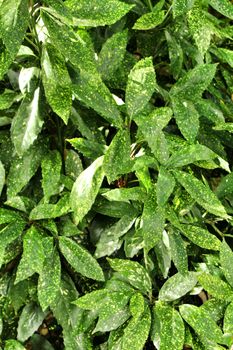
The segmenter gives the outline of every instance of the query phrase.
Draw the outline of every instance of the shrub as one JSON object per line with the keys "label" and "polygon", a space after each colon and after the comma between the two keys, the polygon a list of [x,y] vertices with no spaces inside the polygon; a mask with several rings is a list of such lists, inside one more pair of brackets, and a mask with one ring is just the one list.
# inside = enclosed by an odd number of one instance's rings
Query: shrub
{"label": "shrub", "polygon": [[233,6],[228,0],[175,0],[171,1],[113,0],[42,0],[0,0],[1,83],[0,88],[0,190],[1,194],[0,217],[0,319],[1,347],[8,350],[19,349],[113,350],[172,349],[217,350],[229,348],[233,345],[233,258],[232,247],[233,178],[232,174],[233,126],[232,118],[233,68],[232,34]]}

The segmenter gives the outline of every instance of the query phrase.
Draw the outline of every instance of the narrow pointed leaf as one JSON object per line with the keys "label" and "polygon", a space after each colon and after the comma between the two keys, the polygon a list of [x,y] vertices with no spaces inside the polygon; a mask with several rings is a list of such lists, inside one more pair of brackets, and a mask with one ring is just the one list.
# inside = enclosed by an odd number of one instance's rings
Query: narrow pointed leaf
{"label": "narrow pointed leaf", "polygon": [[165,11],[152,11],[154,12],[147,13],[141,16],[136,22],[133,27],[133,29],[140,30],[149,30],[154,28],[161,24],[165,18]]}
{"label": "narrow pointed leaf", "polygon": [[218,251],[219,250],[221,245],[221,241],[213,234],[211,233],[207,230],[196,226],[188,225],[182,225],[182,234],[186,236],[190,241],[199,246],[205,249],[217,250]]}
{"label": "narrow pointed leaf", "polygon": [[156,189],[157,198],[157,202],[158,206],[164,206],[168,200],[174,189],[175,185],[175,180],[171,173],[167,171],[162,166],[159,171],[159,172]]}
{"label": "narrow pointed leaf", "polygon": [[233,288],[232,288],[225,282],[217,276],[212,275],[208,273],[202,273],[197,276],[198,280],[204,289],[211,295],[217,299],[229,301],[233,300]]}
{"label": "narrow pointed leaf", "polygon": [[168,279],[163,285],[159,292],[159,300],[166,301],[171,301],[179,299],[181,297],[189,292],[197,283],[197,277],[195,273],[193,272],[189,272],[185,275],[183,275],[179,273],[177,273]]}
{"label": "narrow pointed leaf", "polygon": [[173,232],[169,234],[169,238],[171,250],[171,257],[179,273],[185,275],[188,271],[188,257],[185,244],[179,232],[173,231],[175,232]]}
{"label": "narrow pointed leaf", "polygon": [[60,189],[60,176],[62,165],[62,161],[60,153],[58,151],[54,150],[55,151],[50,151],[43,159],[41,164],[42,172],[42,186],[44,194],[46,200],[49,200],[51,196],[52,196],[59,193]]}

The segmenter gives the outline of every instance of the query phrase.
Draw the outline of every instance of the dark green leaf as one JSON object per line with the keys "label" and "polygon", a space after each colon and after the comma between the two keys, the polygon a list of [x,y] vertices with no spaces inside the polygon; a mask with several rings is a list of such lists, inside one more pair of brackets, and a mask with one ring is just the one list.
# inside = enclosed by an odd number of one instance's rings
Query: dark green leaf
{"label": "dark green leaf", "polygon": [[171,173],[162,167],[160,167],[159,172],[156,189],[157,201],[158,206],[164,206],[168,200],[174,189],[175,185],[175,180]]}
{"label": "dark green leaf", "polygon": [[104,277],[103,272],[101,268],[97,262],[87,250],[86,250],[69,238],[65,237],[60,237],[59,244],[60,249],[62,253],[73,268],[78,272],[87,277],[95,280],[104,281]]}
{"label": "dark green leaf", "polygon": [[2,110],[10,108],[11,106],[15,101],[17,97],[16,93],[13,90],[5,89],[3,93],[0,96],[0,110]]}
{"label": "dark green leaf", "polygon": [[[168,46],[169,51],[170,67],[173,75],[176,80],[179,76],[182,68],[183,60],[183,52],[181,47],[179,43],[173,35],[172,37],[172,34],[166,30],[165,33],[166,38]],[[176,1],[173,1],[173,6],[174,6]],[[175,7],[173,7],[173,11],[175,11]]]}
{"label": "dark green leaf", "polygon": [[62,166],[62,161],[60,153],[55,150],[48,153],[47,153],[43,159],[41,164],[42,172],[42,186],[44,194],[46,201],[49,201],[50,197],[54,195],[59,193],[60,189],[60,174]]}
{"label": "dark green leaf", "polygon": [[165,282],[159,292],[159,299],[163,301],[172,301],[178,299],[189,292],[197,283],[197,278],[196,273],[192,272],[189,272],[185,275],[180,274],[182,273],[177,273],[171,277]]}
{"label": "dark green leaf", "polygon": [[233,253],[231,249],[228,244],[224,241],[223,241],[220,247],[220,260],[223,271],[224,274],[229,284],[233,287],[233,273],[232,269],[233,259]]}
{"label": "dark green leaf", "polygon": [[185,275],[188,271],[188,259],[185,242],[184,241],[181,237],[181,236],[178,231],[174,231],[170,233],[169,232],[169,237],[171,252],[171,257],[179,273]]}
{"label": "dark green leaf", "polygon": [[30,213],[30,220],[34,220],[49,219],[56,218],[64,215],[71,211],[70,207],[69,198],[69,194],[67,193],[66,192],[56,204],[50,204],[44,203],[46,204],[40,204],[33,209]]}
{"label": "dark green leaf", "polygon": [[183,225],[181,226],[182,230],[182,233],[191,241],[195,244],[205,249],[218,250],[220,249],[221,242],[220,241],[216,236],[205,229],[196,226],[188,225]]}

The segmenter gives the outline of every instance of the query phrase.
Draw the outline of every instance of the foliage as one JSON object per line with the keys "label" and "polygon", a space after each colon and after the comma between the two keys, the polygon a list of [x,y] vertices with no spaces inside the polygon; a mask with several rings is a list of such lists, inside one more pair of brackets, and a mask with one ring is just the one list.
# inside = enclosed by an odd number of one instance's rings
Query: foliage
{"label": "foliage", "polygon": [[233,139],[233,43],[233,6],[229,0],[89,0],[0,0],[0,208],[0,349],[130,350],[155,349],[161,350],[174,349],[213,350],[228,349],[233,346],[233,219],[233,175],[232,171]]}

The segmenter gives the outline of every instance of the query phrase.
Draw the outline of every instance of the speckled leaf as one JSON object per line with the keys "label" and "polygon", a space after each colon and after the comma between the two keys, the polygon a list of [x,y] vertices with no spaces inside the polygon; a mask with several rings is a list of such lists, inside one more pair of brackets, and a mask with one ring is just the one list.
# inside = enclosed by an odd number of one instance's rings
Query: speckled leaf
{"label": "speckled leaf", "polygon": [[179,97],[177,98],[173,97],[172,100],[172,104],[175,117],[177,123],[180,130],[182,134],[189,142],[193,143],[198,133],[199,127],[199,114],[195,108],[194,103],[188,100],[184,100],[182,101]]}
{"label": "speckled leaf", "polygon": [[26,233],[23,239],[23,254],[17,269],[15,284],[31,276],[35,273],[40,273],[43,267],[44,257],[44,250],[42,240],[43,236],[39,230],[36,227],[32,226]]}
{"label": "speckled leaf", "polygon": [[221,180],[217,188],[215,193],[219,198],[223,198],[227,196],[232,194],[233,192],[233,172],[221,178]]}
{"label": "speckled leaf", "polygon": [[74,180],[80,175],[83,170],[82,162],[78,154],[78,153],[73,150],[69,149],[67,152],[65,162],[65,167],[66,175],[71,177]]}
{"label": "speckled leaf", "polygon": [[98,58],[98,70],[104,80],[109,80],[114,77],[114,73],[121,64],[124,58],[126,51],[126,47],[128,39],[128,32],[129,31],[125,30],[114,34],[109,38],[106,41],[103,45]]}
{"label": "speckled leaf", "polygon": [[22,190],[25,185],[27,185],[32,176],[35,174],[41,162],[43,156],[45,152],[46,148],[45,139],[42,143],[41,139],[40,141],[34,143],[27,152],[22,155],[24,156],[17,157],[12,161],[9,173],[7,180],[8,186],[7,191],[7,195],[8,199],[15,196]]}
{"label": "speckled leaf", "polygon": [[71,211],[70,207],[69,198],[69,194],[67,193],[66,192],[56,204],[49,204],[47,203],[43,204],[43,203],[36,206],[30,213],[30,220],[34,220],[49,219],[56,218],[64,215]]}
{"label": "speckled leaf", "polygon": [[126,129],[120,129],[115,136],[105,154],[103,164],[103,169],[107,177],[109,183],[115,180],[121,175],[129,173],[133,166],[133,162],[130,157],[130,143],[131,145],[129,131]]}
{"label": "speckled leaf", "polygon": [[214,9],[223,15],[231,19],[233,19],[233,8],[231,2],[227,0],[210,0],[209,3]]}
{"label": "speckled leaf", "polygon": [[174,171],[173,173],[175,177],[190,195],[197,203],[209,212],[217,216],[224,217],[222,218],[227,218],[228,216],[225,210],[225,209],[219,200],[213,192],[199,180],[194,176],[191,174],[180,171]]}
{"label": "speckled leaf", "polygon": [[219,123],[214,127],[212,128],[215,130],[223,130],[227,131],[231,133],[233,133],[233,123],[226,123],[222,121]]}
{"label": "speckled leaf", "polygon": [[26,350],[26,348],[19,342],[15,340],[6,340],[4,349],[7,350]]}
{"label": "speckled leaf", "polygon": [[72,12],[75,17],[74,21],[76,25],[81,26],[89,26],[93,27],[113,24],[130,11],[133,6],[117,0],[107,0],[109,1],[101,0],[96,0],[89,2],[84,1],[86,0],[79,0],[79,2],[72,0],[67,0],[65,4]]}
{"label": "speckled leaf", "polygon": [[3,208],[0,208],[0,225],[16,221],[20,221],[18,220],[22,219],[19,213],[15,211]]}
{"label": "speckled leaf", "polygon": [[31,337],[34,332],[38,330],[39,327],[42,323],[46,315],[46,313],[41,310],[40,306],[36,305],[36,304],[32,302],[28,304],[26,304],[26,305],[23,309],[19,319],[17,331],[17,339],[22,342],[24,342],[30,337]]}
{"label": "speckled leaf", "polygon": [[118,188],[104,192],[103,194],[101,195],[110,201],[117,201],[128,202],[129,204],[129,201],[144,201],[146,194],[142,187],[136,186],[138,187],[126,188]]}
{"label": "speckled leaf", "polygon": [[148,337],[151,325],[151,313],[148,305],[145,305],[145,310],[141,317],[133,317],[129,322],[124,330],[124,334],[122,338],[122,350],[139,350],[143,349],[144,346]]}
{"label": "speckled leaf", "polygon": [[173,0],[172,5],[173,10],[173,14],[174,18],[183,15],[185,15],[192,6],[193,2],[190,0]]}
{"label": "speckled leaf", "polygon": [[99,316],[98,321],[94,330],[93,333],[100,332],[108,332],[117,329],[129,319],[131,315],[127,307],[118,310],[115,306],[116,305],[109,305],[107,304],[106,306],[102,308],[100,313]]}
{"label": "speckled leaf", "polygon": [[166,166],[172,168],[181,167],[202,160],[208,160],[213,159],[217,157],[217,154],[212,151],[212,150],[205,146],[200,144],[194,144],[192,145],[188,145],[177,151],[173,153],[166,164]]}
{"label": "speckled leaf", "polygon": [[57,249],[53,246],[53,237],[48,237],[43,239],[44,253],[44,259],[43,266],[41,270],[39,275],[38,286],[38,299],[43,311],[52,305],[55,301],[57,297],[59,291],[61,278],[61,264],[59,255]]}
{"label": "speckled leaf", "polygon": [[155,245],[154,249],[156,256],[158,264],[158,266],[162,274],[164,279],[166,279],[168,276],[169,271],[171,267],[171,254],[170,243],[168,235],[166,231],[167,230],[163,230],[162,235],[162,239]]}
{"label": "speckled leaf", "polygon": [[[72,303],[74,304],[81,308],[89,310],[98,310],[100,307],[101,309],[101,302],[104,301],[109,296],[110,299],[112,296],[112,294],[109,295],[109,291],[106,289],[99,289],[94,291],[93,291],[84,295],[85,296],[80,297],[75,301]],[[121,297],[121,301],[123,299],[124,295],[122,292],[118,292],[120,293],[117,293],[116,298],[117,298],[120,300]]]}
{"label": "speckled leaf", "polygon": [[170,93],[172,97],[179,99],[196,102],[197,97],[198,99],[207,88],[213,79],[215,75],[216,69],[216,64],[199,64],[193,69],[188,71],[183,77],[179,79],[177,83],[171,88]]}
{"label": "speckled leaf", "polygon": [[204,302],[201,306],[202,309],[205,309],[206,312],[208,312],[212,319],[216,322],[220,321],[223,318],[225,311],[226,308],[229,303],[223,300],[215,299],[216,298],[211,298]]}
{"label": "speckled leaf", "polygon": [[0,162],[0,195],[1,195],[3,187],[4,187],[5,181],[5,170],[3,165],[1,161]]}
{"label": "speckled leaf", "polygon": [[42,56],[41,60],[42,70],[42,79],[46,97],[48,102],[52,108],[55,113],[61,117],[65,124],[67,124],[71,110],[72,102],[72,91],[71,80],[68,73],[65,62],[61,54],[58,53],[55,48],[51,44],[47,44],[43,48]]}
{"label": "speckled leaf", "polygon": [[211,295],[217,299],[229,301],[229,300],[233,300],[233,289],[225,282],[217,276],[212,275],[208,273],[202,273],[197,276],[199,282],[204,289]]}
{"label": "speckled leaf", "polygon": [[150,293],[152,288],[151,281],[150,277],[145,268],[137,262],[128,260],[120,259],[109,259],[108,257],[108,261],[113,270],[117,271],[119,274],[121,276],[129,282],[134,288],[138,289],[144,293],[145,294],[146,294]]}
{"label": "speckled leaf", "polygon": [[104,177],[104,173],[102,167],[103,161],[103,157],[101,157],[96,159],[93,163],[80,174],[73,186],[70,197],[70,201],[71,207],[74,212],[74,216],[77,223],[81,221],[91,208],[95,200]]}
{"label": "speckled leaf", "polygon": [[11,106],[15,101],[17,97],[17,95],[13,90],[5,89],[3,93],[1,94],[0,95],[0,110],[2,110],[10,108]]}
{"label": "speckled leaf", "polygon": [[60,249],[62,253],[71,266],[78,272],[87,277],[95,280],[104,281],[104,277],[102,269],[98,263],[87,250],[83,248],[71,239],[66,237],[60,237],[59,244]]}
{"label": "speckled leaf", "polygon": [[60,53],[62,55],[66,57],[74,66],[85,70],[90,71],[96,72],[95,53],[93,47],[92,42],[89,35],[86,31],[82,30],[74,31],[71,27],[66,25],[50,16],[46,12],[42,12],[42,18],[47,30],[49,34],[50,40]]}
{"label": "speckled leaf", "polygon": [[2,52],[1,62],[0,77],[4,74],[14,59],[20,47],[22,41],[24,37],[28,24],[29,15],[28,8],[28,4],[27,0],[5,0],[1,3],[0,10],[0,35],[6,48],[5,52]]}
{"label": "speckled leaf", "polygon": [[201,340],[210,345],[214,350],[214,346],[218,344],[215,343],[220,343],[224,344],[223,335],[220,329],[208,313],[203,309],[199,307],[192,305],[186,304],[182,304],[179,308],[181,315],[187,323],[191,326],[201,339]]}
{"label": "speckled leaf", "polygon": [[151,338],[155,346],[157,345],[157,342],[159,342],[159,350],[167,350],[171,349],[182,350],[184,343],[185,329],[183,321],[178,311],[172,307],[161,302],[156,302],[154,309],[154,321],[152,324],[152,331]]}
{"label": "speckled leaf", "polygon": [[200,247],[205,249],[209,249],[218,251],[220,248],[221,242],[215,235],[210,233],[208,230],[201,228],[197,226],[189,225],[183,225],[181,226],[182,230],[182,234],[186,236],[189,240]]}
{"label": "speckled leaf", "polygon": [[74,148],[80,152],[86,157],[91,159],[94,160],[102,155],[105,151],[105,145],[101,143],[101,144],[92,139],[90,140],[80,137],[76,138],[68,139],[67,140]]}
{"label": "speckled leaf", "polygon": [[224,333],[231,336],[232,338],[233,334],[233,302],[232,302],[227,306],[224,317],[223,326]]}
{"label": "speckled leaf", "polygon": [[165,18],[165,11],[152,11],[154,12],[147,13],[141,16],[136,22],[133,27],[133,29],[138,30],[149,30],[154,28],[161,24]]}
{"label": "speckled leaf", "polygon": [[223,271],[224,274],[229,284],[233,287],[233,272],[232,268],[233,264],[233,253],[229,245],[224,241],[221,243],[220,252],[220,261]]}
{"label": "speckled leaf", "polygon": [[143,313],[145,309],[145,303],[143,295],[140,293],[136,293],[131,297],[130,302],[130,311],[132,315],[135,319],[140,317]]}
{"label": "speckled leaf", "polygon": [[23,100],[12,122],[11,131],[11,136],[16,150],[19,155],[24,154],[34,142],[37,138],[41,130],[43,125],[43,121],[41,113],[40,100],[40,88],[38,87],[33,94],[29,93]]}
{"label": "speckled leaf", "polygon": [[[166,30],[165,33],[165,35],[167,42],[169,52],[170,66],[171,71],[175,79],[177,79],[179,76],[182,68],[183,60],[183,51],[180,44],[172,34]],[[173,1],[173,5],[174,3],[176,1]],[[173,6],[173,10],[174,12],[174,8]]]}
{"label": "speckled leaf", "polygon": [[141,60],[134,66],[129,75],[128,80],[126,91],[126,105],[128,113],[131,118],[143,109],[144,107],[149,101],[155,89],[156,80],[155,79],[155,73],[153,65],[152,58],[148,57]]}
{"label": "speckled leaf", "polygon": [[176,300],[188,293],[197,283],[197,277],[195,273],[193,272],[189,272],[185,275],[182,275],[182,274],[178,272],[167,280],[163,285],[159,292],[159,300],[166,301],[171,301]]}
{"label": "speckled leaf", "polygon": [[73,92],[76,98],[84,102],[87,106],[92,108],[104,118],[109,122],[118,127],[122,125],[121,115],[113,98],[110,92],[97,74],[93,74],[81,71],[79,76],[76,80],[75,84],[73,86]]}
{"label": "speckled leaf", "polygon": [[160,207],[165,205],[169,198],[172,193],[175,186],[175,180],[171,173],[162,167],[160,167],[159,172],[156,188],[157,202],[158,206],[160,206]]}
{"label": "speckled leaf", "polygon": [[62,165],[62,161],[60,153],[56,150],[55,150],[48,152],[43,159],[41,164],[42,172],[42,186],[44,194],[46,200],[47,202],[50,198],[52,196],[59,193],[60,189],[60,176]]}
{"label": "speckled leaf", "polygon": [[188,271],[188,259],[185,242],[184,241],[179,233],[179,232],[174,231],[174,232],[169,233],[169,237],[171,252],[171,258],[179,273],[185,275]]}
{"label": "speckled leaf", "polygon": [[233,51],[223,48],[214,48],[210,51],[215,55],[223,62],[228,63],[232,68],[233,66]]}

